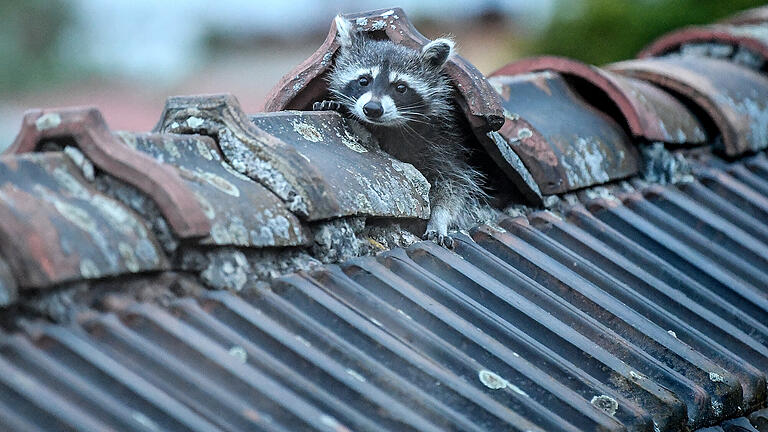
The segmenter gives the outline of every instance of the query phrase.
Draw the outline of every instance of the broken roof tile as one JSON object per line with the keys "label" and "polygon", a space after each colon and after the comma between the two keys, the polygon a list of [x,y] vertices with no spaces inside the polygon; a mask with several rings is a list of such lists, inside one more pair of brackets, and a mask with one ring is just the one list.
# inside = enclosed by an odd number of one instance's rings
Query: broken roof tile
{"label": "broken roof tile", "polygon": [[413,166],[400,162],[381,151],[372,136],[354,123],[333,112],[286,112],[259,114],[249,117],[244,114],[236,99],[230,95],[181,97],[170,98],[156,130],[166,132],[194,133],[209,134],[215,137],[223,154],[236,170],[260,182],[285,201],[291,211],[310,221],[353,215],[425,218],[429,215],[428,182]]}
{"label": "broken roof tile", "polygon": [[[283,77],[267,96],[265,106],[265,111],[296,110],[310,109],[313,101],[322,100],[327,96],[327,85],[324,78],[332,66],[334,56],[339,47],[336,38],[336,26],[332,24],[328,36],[320,48],[305,61]],[[499,129],[504,120],[500,102],[498,96],[479,71],[470,63],[461,56],[453,56],[444,67],[457,90],[457,100],[474,130],[480,134]],[[417,31],[400,8],[392,8],[352,14],[342,15],[361,30],[377,38],[384,38],[411,48],[419,49],[430,40]]]}
{"label": "broken roof tile", "polygon": [[493,131],[486,134],[485,138],[479,140],[487,153],[520,193],[526,202],[535,205],[541,205],[543,201],[542,191],[531,173],[519,156],[515,152],[507,139],[498,131]]}
{"label": "broken roof tile", "polygon": [[757,151],[768,147],[768,78],[757,72],[724,60],[690,56],[670,56],[626,61],[608,65],[608,69],[621,74],[645,80],[672,91],[699,107],[710,118],[702,121],[711,121],[722,136],[723,151],[729,156],[737,156],[744,153]]}
{"label": "broken roof tile", "polygon": [[740,26],[718,25],[709,26],[691,27],[678,30],[664,35],[646,47],[638,54],[638,58],[656,57],[676,53],[680,53],[684,55],[701,55],[729,60],[762,71],[768,59],[768,27],[760,25],[744,25]]}
{"label": "broken roof tile", "polygon": [[559,73],[570,85],[575,90],[592,105],[610,114],[635,136],[651,141],[657,141],[676,144],[698,144],[706,141],[704,130],[693,114],[680,102],[662,90],[644,81],[622,76],[600,68],[562,57],[542,56],[515,61],[492,73],[490,77],[517,75],[548,70]]}
{"label": "broken roof tile", "polygon": [[96,167],[126,183],[135,187],[148,196],[156,203],[176,235],[182,238],[201,237],[209,234],[211,225],[199,203],[184,183],[178,172],[171,167],[158,162],[144,153],[138,152],[118,141],[111,133],[99,111],[95,108],[70,108],[66,109],[34,110],[26,113],[19,133],[14,142],[3,154],[19,154],[38,151],[41,144],[47,141],[70,140]]}
{"label": "broken roof tile", "polygon": [[493,75],[489,80],[501,94],[506,115],[506,122],[499,132],[524,163],[543,194],[557,194],[630,176],[638,172],[640,160],[638,152],[622,129],[614,120],[585,101],[580,95],[573,91],[560,74],[548,71],[512,76]]}
{"label": "broken roof tile", "polygon": [[115,135],[124,143],[135,150],[148,154],[160,162],[174,166],[211,221],[211,229],[208,236],[200,240],[201,244],[232,245],[255,247],[280,246],[294,246],[308,243],[309,239],[306,229],[295,215],[288,211],[284,203],[268,189],[233,169],[223,158],[214,140],[207,136],[119,132]]}
{"label": "broken roof tile", "polygon": [[65,282],[149,271],[168,269],[166,259],[151,233],[138,216],[118,202],[100,193],[81,174],[79,169],[61,151],[0,157],[0,249],[21,288],[42,288]]}

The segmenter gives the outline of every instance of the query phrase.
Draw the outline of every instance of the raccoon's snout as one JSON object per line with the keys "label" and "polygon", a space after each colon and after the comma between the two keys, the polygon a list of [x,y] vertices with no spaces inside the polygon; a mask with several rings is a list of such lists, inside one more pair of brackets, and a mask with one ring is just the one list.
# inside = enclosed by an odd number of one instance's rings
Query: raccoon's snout
{"label": "raccoon's snout", "polygon": [[368,101],[363,107],[363,112],[368,118],[375,119],[380,118],[383,114],[383,107],[381,103],[377,101]]}

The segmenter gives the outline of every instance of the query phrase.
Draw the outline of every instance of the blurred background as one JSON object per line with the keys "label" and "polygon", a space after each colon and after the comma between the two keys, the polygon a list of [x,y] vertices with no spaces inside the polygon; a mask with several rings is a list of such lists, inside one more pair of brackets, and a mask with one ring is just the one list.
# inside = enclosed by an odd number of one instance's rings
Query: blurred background
{"label": "blurred background", "polygon": [[519,57],[540,54],[562,55],[597,64],[629,58],[656,37],[677,27],[711,22],[739,10],[762,5],[764,1],[744,0],[359,0],[324,1],[308,0],[276,1],[219,0],[0,0],[0,150],[9,145],[17,133],[23,113],[28,108],[86,105],[98,105],[112,129],[149,131],[158,119],[167,95],[233,92],[248,113],[258,111],[266,94],[279,78],[311,54],[323,42],[335,13],[401,6],[418,29],[430,39],[448,33],[455,37],[461,54],[486,74]]}

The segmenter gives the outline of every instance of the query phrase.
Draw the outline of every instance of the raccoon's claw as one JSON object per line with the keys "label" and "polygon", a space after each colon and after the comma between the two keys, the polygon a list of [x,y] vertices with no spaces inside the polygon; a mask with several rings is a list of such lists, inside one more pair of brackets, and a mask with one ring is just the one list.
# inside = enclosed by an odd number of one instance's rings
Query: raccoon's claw
{"label": "raccoon's claw", "polygon": [[433,241],[439,245],[447,248],[448,249],[453,249],[454,245],[454,241],[453,238],[446,234],[441,234],[436,230],[427,230],[422,238],[425,240]]}
{"label": "raccoon's claw", "polygon": [[313,111],[342,111],[342,104],[336,101],[324,100],[325,101],[313,102]]}

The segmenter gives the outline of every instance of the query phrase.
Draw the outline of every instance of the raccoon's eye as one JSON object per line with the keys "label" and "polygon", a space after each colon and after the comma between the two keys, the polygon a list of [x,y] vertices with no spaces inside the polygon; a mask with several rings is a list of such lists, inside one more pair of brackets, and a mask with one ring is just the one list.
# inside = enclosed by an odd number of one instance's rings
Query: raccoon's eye
{"label": "raccoon's eye", "polygon": [[401,83],[396,86],[395,89],[398,93],[404,93],[407,91],[407,87],[406,85]]}
{"label": "raccoon's eye", "polygon": [[361,86],[367,86],[370,84],[370,80],[368,77],[364,76],[363,76],[358,79],[358,84]]}

